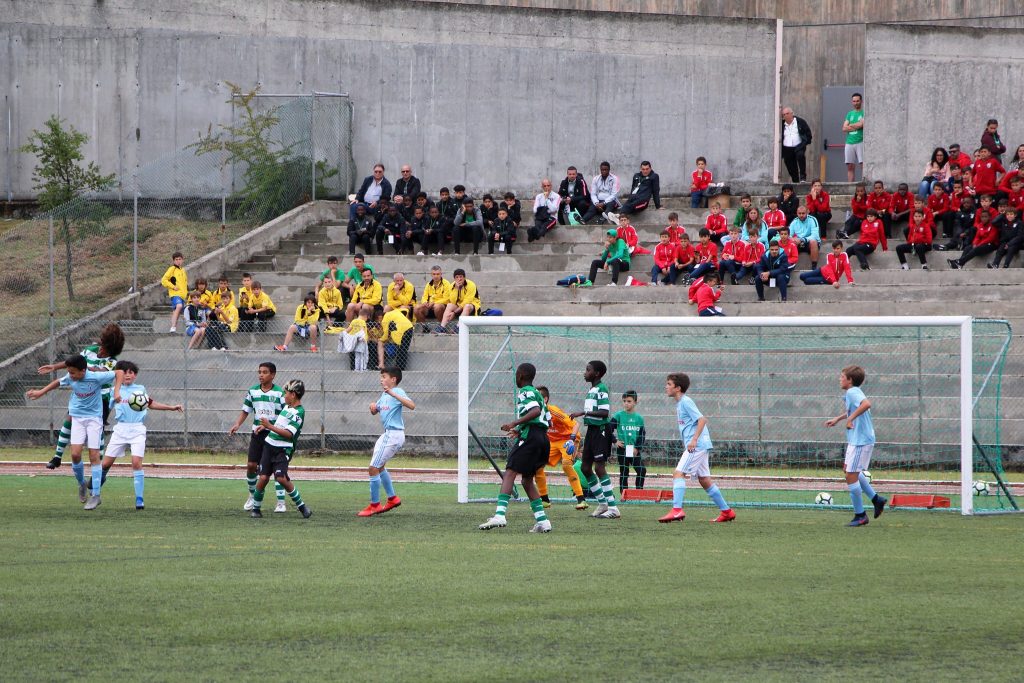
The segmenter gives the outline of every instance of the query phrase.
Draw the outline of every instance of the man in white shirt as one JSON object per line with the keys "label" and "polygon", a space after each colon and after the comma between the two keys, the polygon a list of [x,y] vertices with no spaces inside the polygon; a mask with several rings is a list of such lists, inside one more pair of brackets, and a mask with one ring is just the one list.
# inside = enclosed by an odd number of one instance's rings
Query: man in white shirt
{"label": "man in white shirt", "polygon": [[534,226],[528,230],[528,241],[532,242],[541,238],[551,229],[557,225],[557,217],[559,208],[561,204],[561,196],[552,190],[552,183],[550,179],[544,178],[541,183],[542,192],[536,195],[533,208],[534,214]]}
{"label": "man in white shirt", "polygon": [[804,119],[795,116],[793,110],[789,107],[782,107],[782,159],[794,183],[807,182],[805,149],[813,137],[809,126]]}
{"label": "man in white shirt", "polygon": [[617,209],[621,206],[618,196],[620,187],[619,178],[615,175],[610,173],[610,164],[606,160],[600,163],[600,174],[594,177],[590,187],[592,204],[583,218],[583,222],[587,223],[594,218],[600,216],[598,223],[617,222],[617,218],[610,217],[608,213]]}

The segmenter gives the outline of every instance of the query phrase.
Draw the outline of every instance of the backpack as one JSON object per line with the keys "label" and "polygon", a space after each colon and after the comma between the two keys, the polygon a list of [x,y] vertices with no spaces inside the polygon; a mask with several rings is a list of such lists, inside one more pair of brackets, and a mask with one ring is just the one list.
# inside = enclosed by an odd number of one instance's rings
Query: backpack
{"label": "backpack", "polygon": [[560,279],[556,283],[557,286],[563,286],[565,287],[582,285],[587,279],[586,275],[573,274]]}
{"label": "backpack", "polygon": [[480,315],[487,316],[502,316],[503,312],[499,309],[488,308],[481,311]]}

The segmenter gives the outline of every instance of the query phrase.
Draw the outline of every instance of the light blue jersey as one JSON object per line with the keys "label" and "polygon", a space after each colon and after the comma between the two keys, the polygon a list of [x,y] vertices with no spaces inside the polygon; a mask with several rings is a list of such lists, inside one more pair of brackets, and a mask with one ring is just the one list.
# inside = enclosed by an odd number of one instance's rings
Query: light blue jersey
{"label": "light blue jersey", "polygon": [[[685,447],[693,439],[699,419],[704,416],[696,406],[693,400],[684,395],[677,404],[677,418],[680,435]],[[705,426],[697,441],[696,450],[711,450],[712,444],[709,429]]]}
{"label": "light blue jersey", "polygon": [[[870,408],[855,419],[853,429],[846,430],[848,444],[857,446],[874,444],[876,440],[870,410]],[[851,387],[846,391],[844,399],[847,417],[852,414],[866,398],[864,392],[858,387]]]}
{"label": "light blue jersey", "polygon": [[118,403],[115,408],[115,414],[118,423],[129,423],[138,424],[143,423],[148,413],[148,408],[140,411],[136,411],[129,406],[127,402],[133,394],[140,392],[147,394],[146,390],[144,386],[138,383],[134,383],[129,385],[121,385],[120,392],[122,402]]}
{"label": "light blue jersey", "polygon": [[86,418],[93,417],[102,419],[103,415],[102,388],[104,384],[113,383],[116,374],[111,371],[100,372],[87,370],[82,380],[72,380],[69,374],[64,376],[60,379],[60,387],[70,387],[72,392],[68,408],[68,414],[72,417]]}
{"label": "light blue jersey", "polygon": [[[376,404],[378,410],[382,425],[385,430],[404,430],[404,423],[402,415],[402,411],[403,405],[398,399],[384,392],[381,395]],[[404,398],[409,398],[403,389],[396,387],[392,391],[396,394]]]}

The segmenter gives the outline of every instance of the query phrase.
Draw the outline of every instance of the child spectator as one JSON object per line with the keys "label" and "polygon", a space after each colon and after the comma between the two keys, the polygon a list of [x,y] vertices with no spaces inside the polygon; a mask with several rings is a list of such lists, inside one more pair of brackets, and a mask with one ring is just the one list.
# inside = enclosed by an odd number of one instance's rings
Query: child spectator
{"label": "child spectator", "polygon": [[896,227],[908,222],[912,211],[914,207],[914,197],[909,191],[909,187],[907,183],[899,183],[897,192],[892,195],[891,218],[894,234],[898,234]]}
{"label": "child spectator", "polygon": [[[765,212],[763,219],[769,230],[777,231],[779,227],[787,225],[789,221],[785,213],[779,209],[779,199],[776,197],[770,197],[768,200],[768,211]],[[774,238],[774,232],[771,232],[769,239]]]}
{"label": "child spectator", "polygon": [[175,251],[172,255],[172,265],[168,267],[161,280],[161,285],[166,288],[172,310],[169,333],[175,333],[177,321],[185,305],[188,292],[187,276],[183,266],[183,254]]}
{"label": "child spectator", "polygon": [[468,237],[473,243],[473,254],[478,255],[484,232],[482,215],[479,209],[475,207],[472,198],[466,197],[462,203],[462,207],[456,215],[453,223],[452,234],[454,253],[461,254],[461,242]]}
{"label": "child spectator", "polygon": [[390,204],[384,213],[376,228],[375,237],[377,249],[377,254],[382,255],[384,251],[383,245],[384,241],[393,246],[396,255],[402,253],[405,245],[403,237],[408,225],[395,204]]}
{"label": "child spectator", "polygon": [[848,239],[853,234],[859,231],[866,214],[868,197],[865,183],[857,183],[851,202],[850,214],[846,220],[844,225],[844,229],[836,236],[841,239]]}
{"label": "child spectator", "polygon": [[483,219],[483,225],[485,233],[493,229],[497,217],[498,205],[494,202],[492,194],[483,194],[481,201],[481,215]]}
{"label": "child spectator", "polygon": [[325,268],[318,277],[314,293],[318,294],[324,285],[325,280],[329,278],[333,280],[336,285],[344,280],[344,273],[340,270],[338,257],[331,255],[327,259]]}
{"label": "child spectator", "polygon": [[653,258],[654,264],[651,271],[651,283],[654,287],[659,285],[659,278],[662,284],[671,284],[671,269],[674,262],[678,247],[670,243],[670,236],[668,230],[663,230],[659,236],[660,243],[655,247]]}
{"label": "child spectator", "polygon": [[450,190],[446,187],[442,187],[439,191],[439,200],[436,205],[438,207],[440,215],[446,226],[446,232],[450,231],[456,215],[462,208],[461,203],[457,200],[451,197]]}
{"label": "child spectator", "polygon": [[377,309],[382,310],[383,289],[380,283],[375,279],[373,270],[368,267],[364,267],[361,274],[361,284],[353,291],[352,299],[346,310],[346,322],[350,322],[359,312],[362,304],[367,304]]}
{"label": "child spectator", "polygon": [[685,230],[679,223],[678,213],[674,212],[669,212],[668,217],[669,225],[664,229],[668,232],[670,239],[670,243],[674,245],[679,245],[681,241],[681,237],[685,234]]}
{"label": "child spectator", "polygon": [[494,254],[494,244],[498,243],[500,251],[510,254],[513,245],[516,239],[517,227],[510,217],[507,207],[503,205],[497,209],[497,217],[488,233],[488,254]]}
{"label": "child spectator", "polygon": [[770,240],[775,238],[777,234],[777,229],[768,227],[767,223],[763,220],[759,209],[753,207],[749,210],[747,219],[741,227],[741,234],[748,234],[752,229],[757,231],[760,240],[762,240],[766,248]]}
{"label": "child spectator", "polygon": [[356,288],[362,281],[362,272],[366,267],[373,273],[375,272],[373,267],[365,262],[365,255],[358,253],[353,256],[353,267],[348,270],[342,283],[342,285],[348,293],[348,299],[350,300]]}
{"label": "child spectator", "polygon": [[283,343],[274,347],[275,351],[286,352],[293,337],[296,333],[302,338],[310,338],[310,352],[317,352],[318,323],[320,315],[320,310],[317,306],[317,299],[309,293],[304,299],[303,303],[298,306],[296,310],[293,323],[289,326]]}
{"label": "child spectator", "polygon": [[[898,245],[895,249],[902,270],[909,270],[906,255],[912,251],[917,255],[923,270],[929,270],[926,257],[926,253],[932,249],[933,236],[931,227],[926,221],[924,211],[915,209],[914,213],[908,225],[907,243]],[[936,184],[934,188],[941,188],[941,184]]]}
{"label": "child spectator", "polygon": [[890,194],[886,192],[882,181],[876,180],[873,184],[873,192],[867,196],[867,207],[875,209],[880,220],[882,221],[886,237],[891,237],[891,216],[892,198]]}
{"label": "child spectator", "polygon": [[690,281],[688,291],[688,303],[691,305],[696,305],[697,301],[696,297],[698,292],[704,285],[705,277],[699,277]]}
{"label": "child spectator", "polygon": [[620,214],[618,220],[617,237],[626,242],[628,250],[631,255],[637,250],[638,242],[638,235],[635,229],[629,222],[629,217],[625,214]]}
{"label": "child spectator", "polygon": [[366,372],[368,364],[368,325],[370,317],[373,313],[373,306],[363,305],[360,309],[358,317],[354,318],[340,335],[337,349],[338,353],[352,353],[352,369],[357,372]]}
{"label": "child spectator", "polygon": [[976,194],[981,195],[989,194],[994,195],[997,190],[998,175],[1006,172],[998,159],[994,158],[988,148],[982,147],[979,151],[979,157],[972,167],[973,184]]}
{"label": "child spectator", "polygon": [[796,242],[789,238],[789,228],[785,226],[779,229],[778,236],[775,241],[777,241],[781,251],[786,255],[790,270],[794,270],[799,259],[799,252]]}
{"label": "child spectator", "polygon": [[[946,194],[944,184],[937,183],[933,186],[931,195],[927,198],[927,205],[932,214],[933,220],[937,228],[941,225],[941,237],[949,239],[952,235],[954,213],[950,201],[950,197]],[[940,235],[936,233],[937,240]]]}
{"label": "child spectator", "polygon": [[189,294],[190,303],[185,310],[186,333],[190,338],[187,348],[191,350],[200,345],[206,339],[209,348],[219,349],[225,346],[218,327],[211,328],[209,325],[210,309],[203,305],[201,295],[198,291],[194,291]]}
{"label": "child spectator", "polygon": [[365,252],[369,252],[376,232],[375,224],[373,217],[369,216],[365,204],[356,204],[355,215],[348,221],[347,232],[349,240],[349,255],[355,255],[358,247]]}
{"label": "child spectator", "polygon": [[795,218],[798,204],[798,200],[795,195],[793,186],[787,183],[782,185],[781,194],[778,203],[778,207],[785,215],[787,224]]}
{"label": "child spectator", "polygon": [[691,243],[688,235],[684,232],[681,237],[680,243],[676,251],[675,259],[670,268],[670,280],[671,284],[675,284],[680,274],[683,274],[684,280],[688,280],[692,269],[696,263],[696,257],[694,248]]}
{"label": "child spectator", "polygon": [[262,332],[265,327],[265,321],[269,320],[275,316],[276,308],[269,296],[262,289],[260,281],[251,281],[252,290],[248,298],[248,303],[244,310],[240,310],[239,314],[240,320],[246,321],[246,331],[256,331],[258,327],[254,325],[254,320],[262,323],[258,326]]}
{"label": "child spectator", "polygon": [[1019,210],[1024,209],[1024,180],[1018,175],[1013,178],[1010,182],[1010,191],[1006,193],[1006,201]]}
{"label": "child spectator", "polygon": [[515,196],[514,192],[506,192],[503,197],[503,203],[507,210],[510,219],[516,227],[517,230],[521,224],[521,203]]}
{"label": "child spectator", "polygon": [[818,268],[819,246],[822,239],[816,219],[809,215],[808,207],[801,205],[797,210],[797,217],[790,223],[789,228],[798,249],[809,254],[812,270]]}
{"label": "child spectator", "polygon": [[963,170],[962,174],[963,188],[965,194],[976,197],[978,193],[975,188],[973,176],[973,172],[971,168],[968,168]]}
{"label": "child spectator", "polygon": [[[214,306],[212,314],[213,322],[218,326],[224,326],[220,331],[222,340],[225,332],[235,333],[239,326],[239,313],[234,300],[234,295],[230,289],[226,276],[221,276],[218,285],[218,289],[215,293]],[[226,345],[222,343],[221,350],[227,350]]]}
{"label": "child spectator", "polygon": [[704,193],[713,179],[712,174],[706,167],[707,163],[705,157],[699,156],[696,160],[696,169],[692,174],[692,180],[690,188],[691,208],[700,208],[703,201]]}
{"label": "child spectator", "polygon": [[408,350],[412,335],[413,325],[400,309],[394,309],[384,314],[381,323],[381,336],[377,343],[378,367],[394,366],[403,371],[406,367],[408,362]]}
{"label": "child spectator", "polygon": [[[740,197],[740,205],[735,214],[733,220],[733,224],[739,227],[747,220],[747,214],[753,205],[751,195],[747,193],[743,193]],[[721,232],[724,234],[725,230]]]}
{"label": "child spectator", "polygon": [[745,272],[742,268],[741,263],[746,256],[746,243],[740,239],[740,229],[735,226],[729,226],[729,241],[723,246],[718,268],[719,275],[724,280],[725,273],[729,272],[733,286],[738,284],[738,279],[744,276]]}
{"label": "child spectator", "polygon": [[699,243],[696,248],[695,253],[697,264],[692,270],[690,274],[690,278],[695,279],[709,273],[713,272],[717,274],[718,262],[718,247],[711,240],[711,234],[707,228],[702,228],[699,233]]}
{"label": "child spectator", "polygon": [[616,286],[620,272],[628,271],[630,266],[630,254],[626,242],[618,237],[616,229],[610,229],[605,233],[604,248],[598,258],[592,261],[588,280],[591,284],[595,282],[598,269],[611,270],[611,281],[607,286]]}
{"label": "child spectator", "polygon": [[865,219],[861,225],[861,234],[857,242],[847,249],[847,254],[852,257],[856,256],[862,270],[871,270],[866,257],[874,251],[880,243],[883,251],[887,251],[888,247],[884,227],[878,216],[877,209],[869,208],[866,212]]}
{"label": "child spectator", "polygon": [[419,242],[421,247],[416,256],[425,256],[425,249],[424,232],[428,225],[428,221],[425,207],[415,206],[412,213],[411,219],[406,227],[405,240],[406,244],[412,249],[414,243]]}
{"label": "child spectator", "polygon": [[427,254],[436,256],[440,256],[442,253],[447,234],[446,228],[447,224],[441,214],[441,209],[436,205],[428,207],[427,218],[422,233],[422,241],[423,251]]}
{"label": "child spectator", "polygon": [[770,287],[778,287],[782,303],[787,301],[787,289],[790,277],[790,265],[788,259],[779,246],[779,240],[775,239],[770,243],[768,251],[762,258],[758,265],[755,280],[755,286],[759,301],[765,301],[764,289],[766,285]]}
{"label": "child spectator", "polygon": [[476,315],[480,313],[481,303],[475,283],[467,278],[464,270],[460,268],[454,271],[450,297],[436,333],[446,333],[448,324],[455,318],[464,315]]}
{"label": "child spectator", "polygon": [[717,271],[711,271],[704,276],[702,285],[698,288],[694,298],[695,298],[699,316],[703,317],[716,316],[725,316],[725,314],[717,304],[723,293],[723,289]]}
{"label": "child spectator", "polygon": [[988,268],[994,269],[999,267],[1000,261],[1003,261],[1003,268],[1009,268],[1013,259],[1024,245],[1024,225],[1020,218],[1021,213],[1017,206],[1009,205],[1005,209],[1004,218],[999,228],[999,244],[992,262],[988,264]]}
{"label": "child spectator", "polygon": [[629,488],[630,468],[636,471],[635,489],[643,489],[647,470],[643,463],[641,452],[645,441],[645,427],[643,417],[635,411],[638,398],[636,390],[629,390],[622,394],[623,409],[612,416],[609,426],[613,438],[619,465],[619,485],[620,493]]}
{"label": "child spectator", "polygon": [[213,305],[214,293],[208,289],[208,282],[206,278],[200,277],[196,279],[195,285],[195,289],[200,295],[200,302],[202,306],[212,311]]}
{"label": "child spectator", "polygon": [[843,242],[835,239],[832,243],[832,252],[826,256],[826,263],[821,268],[801,273],[800,278],[805,285],[813,285],[831,284],[836,289],[840,289],[840,281],[844,274],[851,286],[855,286],[849,256],[843,251]]}
{"label": "child spectator", "polygon": [[951,240],[944,244],[939,244],[935,246],[936,251],[959,250],[968,242],[973,235],[973,226],[975,211],[975,202],[974,197],[965,194],[960,201],[959,210],[954,213],[953,224],[953,235]]}
{"label": "child spectator", "polygon": [[809,215],[815,218],[820,228],[820,235],[823,240],[827,235],[828,224],[832,217],[830,202],[830,195],[823,189],[823,185],[820,179],[816,178],[812,180],[810,192],[807,196],[805,200]]}
{"label": "child spectator", "polygon": [[750,274],[749,284],[753,286],[755,277],[757,265],[766,252],[766,246],[760,239],[760,235],[758,230],[751,228],[747,235],[746,248],[740,271],[737,275],[737,280],[742,280],[743,277]]}
{"label": "child spectator", "polygon": [[710,238],[717,242],[720,241],[723,236],[727,234],[727,221],[725,216],[721,212],[721,208],[720,203],[716,201],[711,203],[710,213],[706,220],[704,229],[708,231]]}

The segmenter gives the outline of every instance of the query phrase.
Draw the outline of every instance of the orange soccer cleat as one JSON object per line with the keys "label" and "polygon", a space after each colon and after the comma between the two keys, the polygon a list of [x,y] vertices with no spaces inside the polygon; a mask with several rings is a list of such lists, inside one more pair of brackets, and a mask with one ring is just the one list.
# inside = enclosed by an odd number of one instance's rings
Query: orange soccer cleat
{"label": "orange soccer cleat", "polygon": [[360,511],[356,516],[364,517],[368,517],[383,512],[385,508],[379,503],[370,503],[367,507]]}
{"label": "orange soccer cleat", "polygon": [[662,523],[669,523],[675,521],[684,521],[686,514],[682,508],[673,508],[665,515],[657,520]]}
{"label": "orange soccer cleat", "polygon": [[397,495],[387,499],[382,508],[379,512],[386,512],[395,508],[401,505],[402,503],[401,499]]}
{"label": "orange soccer cleat", "polygon": [[722,510],[718,517],[710,521],[713,523],[725,522],[729,522],[735,520],[736,516],[735,512],[732,509]]}

